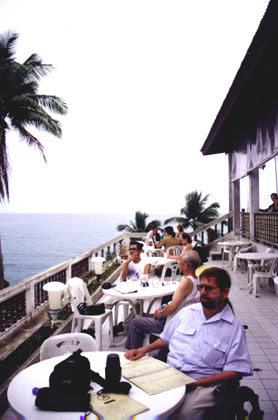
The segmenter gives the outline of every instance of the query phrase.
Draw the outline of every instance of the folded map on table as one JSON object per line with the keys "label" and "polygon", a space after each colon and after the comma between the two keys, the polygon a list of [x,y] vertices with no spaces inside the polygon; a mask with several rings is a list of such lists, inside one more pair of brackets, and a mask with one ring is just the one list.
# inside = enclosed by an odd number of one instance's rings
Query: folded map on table
{"label": "folded map on table", "polygon": [[139,360],[126,363],[121,366],[122,370],[122,376],[124,377],[149,394],[153,395],[170,389],[179,387],[196,381],[194,379],[172,367],[152,357],[147,357]]}
{"label": "folded map on table", "polygon": [[138,401],[131,398],[127,395],[121,394],[110,393],[98,395],[97,393],[91,393],[91,404],[94,412],[100,419],[119,420],[126,420],[146,411],[150,409]]}

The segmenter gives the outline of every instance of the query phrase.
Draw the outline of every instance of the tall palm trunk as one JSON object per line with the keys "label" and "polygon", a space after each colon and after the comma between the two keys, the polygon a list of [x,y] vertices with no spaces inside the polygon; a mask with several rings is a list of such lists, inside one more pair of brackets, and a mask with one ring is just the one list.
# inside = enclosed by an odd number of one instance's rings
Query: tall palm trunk
{"label": "tall palm trunk", "polygon": [[0,290],[4,288],[4,269],[3,258],[1,244],[1,237],[0,240]]}

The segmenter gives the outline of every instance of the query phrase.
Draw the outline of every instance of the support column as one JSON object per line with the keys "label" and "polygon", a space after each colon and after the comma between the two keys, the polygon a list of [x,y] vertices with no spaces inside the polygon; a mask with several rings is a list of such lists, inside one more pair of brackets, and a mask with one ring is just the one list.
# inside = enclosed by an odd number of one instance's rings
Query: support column
{"label": "support column", "polygon": [[255,226],[254,213],[257,213],[259,210],[259,168],[257,168],[253,170],[253,171],[249,173],[249,203],[250,225],[250,239],[254,241],[255,235]]}
{"label": "support column", "polygon": [[233,228],[235,235],[240,235],[240,181],[239,179],[235,181],[231,181],[231,160],[232,156],[233,155],[229,154],[229,211],[234,213],[233,214]]}

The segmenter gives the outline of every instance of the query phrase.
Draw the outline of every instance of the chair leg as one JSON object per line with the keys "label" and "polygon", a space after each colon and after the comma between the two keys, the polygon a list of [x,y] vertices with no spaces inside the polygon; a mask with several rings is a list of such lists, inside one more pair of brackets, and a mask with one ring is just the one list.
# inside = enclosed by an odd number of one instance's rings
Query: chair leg
{"label": "chair leg", "polygon": [[[112,311],[109,315],[109,323],[110,339],[110,343],[112,344],[114,340],[113,331],[113,320]],[[124,305],[124,309],[126,306],[127,305]]]}
{"label": "chair leg", "polygon": [[255,274],[253,277],[253,293],[254,297],[259,297],[259,291],[260,283],[259,276],[258,278]]}
{"label": "chair leg", "polygon": [[[97,347],[98,351],[101,351],[102,349],[102,323],[100,319],[96,319],[95,322],[95,334]],[[113,327],[112,330],[113,332]]]}

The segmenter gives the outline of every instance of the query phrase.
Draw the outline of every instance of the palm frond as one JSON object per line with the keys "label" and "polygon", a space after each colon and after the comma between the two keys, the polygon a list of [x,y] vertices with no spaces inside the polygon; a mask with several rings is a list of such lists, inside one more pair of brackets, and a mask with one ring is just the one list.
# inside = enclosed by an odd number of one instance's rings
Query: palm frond
{"label": "palm frond", "polygon": [[39,150],[42,155],[45,162],[47,162],[46,157],[44,153],[44,148],[37,138],[30,133],[23,127],[17,127],[18,130],[23,141],[24,140],[29,146],[33,146],[35,147]]}
{"label": "palm frond", "polygon": [[14,32],[8,31],[7,32],[1,35],[0,36],[0,63],[4,60],[10,60],[13,58],[15,51],[15,44],[18,37],[18,34]]}

